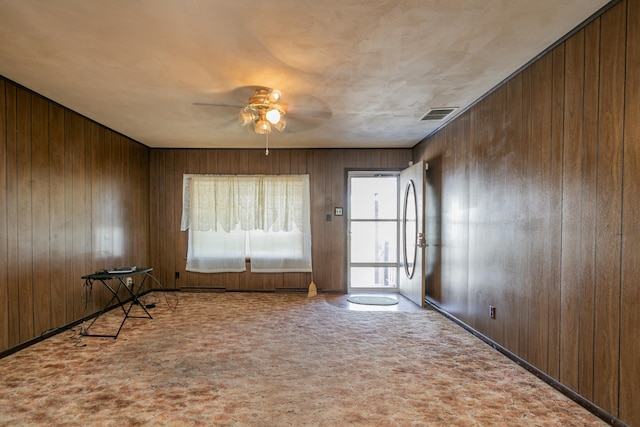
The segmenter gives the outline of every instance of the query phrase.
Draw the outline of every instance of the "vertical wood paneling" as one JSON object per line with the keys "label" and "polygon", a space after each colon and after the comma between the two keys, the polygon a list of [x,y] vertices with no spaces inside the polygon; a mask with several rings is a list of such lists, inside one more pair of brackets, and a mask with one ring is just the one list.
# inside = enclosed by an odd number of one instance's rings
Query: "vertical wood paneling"
{"label": "vertical wood paneling", "polygon": [[[330,191],[326,188],[325,183],[327,158],[328,150],[316,150],[311,153],[312,157],[312,164],[310,173],[311,211],[312,241],[312,250],[313,278],[319,289],[331,289],[330,273],[329,269],[323,268],[320,260],[326,259],[328,254],[327,245],[326,221],[325,217],[327,209],[325,199],[326,195],[330,195]],[[318,229],[320,232],[313,232]]]}
{"label": "vertical wood paneling", "polygon": [[619,376],[620,265],[622,189],[622,137],[624,113],[625,34],[626,30],[624,3],[617,5],[601,18],[601,44],[607,47],[601,50],[598,144],[597,186],[596,255],[596,304],[594,360],[595,367],[594,390],[594,402],[611,413],[617,413]]}
{"label": "vertical wood paneling", "polygon": [[597,156],[598,132],[599,62],[600,28],[598,19],[585,29],[585,84],[583,121],[584,131],[582,166],[581,197],[581,257],[580,284],[581,282],[579,313],[580,318],[578,359],[579,367],[579,392],[588,399],[593,400],[594,357],[595,289],[595,253]]}
{"label": "vertical wood paneling", "polygon": [[[128,187],[128,182],[134,182],[134,167],[131,149],[132,145],[127,143],[127,139],[122,136],[120,136],[122,146],[121,157],[122,174],[121,183],[121,192],[134,190]],[[134,242],[136,238],[134,233],[125,232],[123,237],[124,241],[123,250],[123,265],[138,265],[142,266],[146,264],[136,257],[125,260],[124,259],[134,253]],[[141,203],[135,203],[129,198],[123,196],[122,201],[123,208],[122,219],[123,229],[126,229],[127,218],[136,218],[135,206]],[[90,147],[93,147],[92,140],[92,134],[89,133],[90,136],[88,142]]]}
{"label": "vertical wood paneling", "polygon": [[[112,133],[112,143],[110,152],[112,165],[109,172],[113,174],[112,185],[111,222],[113,229],[123,230],[123,204],[120,195],[124,187],[122,182],[123,176],[122,141],[120,136]],[[113,266],[120,266],[130,264],[135,264],[135,262],[124,262],[124,240],[125,238],[124,233],[114,235],[113,244]],[[83,141],[86,141],[87,135],[83,133]],[[87,151],[83,154],[87,158]],[[85,195],[86,193],[86,185],[85,187]],[[85,150],[87,148],[85,143]]]}
{"label": "vertical wood paneling", "polygon": [[640,366],[640,289],[638,283],[638,272],[640,272],[640,236],[640,177],[640,105],[640,77],[637,72],[640,68],[640,2],[630,1],[628,5],[627,31],[625,112],[623,198],[621,297],[622,304],[620,312],[620,342],[625,344],[620,346],[620,388],[619,417],[631,425],[640,425],[640,406],[637,401],[640,394],[640,381],[638,377],[638,370]]}
{"label": "vertical wood paneling", "polygon": [[[422,209],[424,213],[424,231],[427,245],[423,251],[425,283],[425,297],[427,288],[429,289],[430,298],[434,301],[439,302],[443,301],[441,269],[442,237],[441,222],[443,195],[443,181],[442,172],[443,156],[439,155],[432,159],[428,164],[428,169],[425,174],[425,178],[424,199],[422,205],[418,204],[418,209]],[[442,133],[440,137],[436,137],[435,144],[436,149],[440,154],[444,150],[445,144],[445,139]]]}
{"label": "vertical wood paneling", "polygon": [[580,294],[580,241],[581,213],[582,152],[583,138],[582,128],[584,85],[584,54],[583,33],[581,32],[566,42],[566,53],[565,60],[567,77],[565,91],[563,170],[562,237],[561,314],[560,373],[559,379],[576,391],[578,387],[578,354],[575,350],[579,344],[579,312],[573,308],[579,306]]}
{"label": "vertical wood paneling", "polygon": [[[86,235],[87,219],[85,215],[85,205],[87,200],[85,167],[87,163],[84,129],[84,121],[80,116],[74,113],[68,113],[66,125],[69,130],[68,137],[72,146],[71,161],[71,175],[72,179],[71,194],[72,205],[70,211],[66,214],[71,215],[72,228],[71,226],[72,277],[76,279],[70,281],[70,291],[73,301],[72,315],[74,319],[86,314],[82,299],[82,293],[77,281],[78,278],[90,271],[89,266],[85,264]],[[110,204],[108,209],[111,211],[113,204]]]}
{"label": "vertical wood paneling", "polygon": [[548,300],[549,324],[548,329],[549,333],[547,355],[547,372],[556,379],[559,377],[560,318],[561,296],[561,284],[562,224],[562,198],[563,184],[562,180],[563,168],[563,122],[565,79],[565,51],[564,46],[560,46],[552,52],[553,65],[552,86],[551,137],[551,146],[549,171],[550,175],[550,193],[548,209],[549,221],[549,227],[548,254],[549,262],[548,281],[549,285]]}
{"label": "vertical wood paneling", "polygon": [[337,155],[332,157],[330,164],[330,170],[328,174],[330,185],[330,191],[332,196],[330,205],[326,214],[331,218],[330,222],[325,222],[328,228],[327,232],[328,244],[331,249],[323,262],[324,265],[330,265],[335,267],[330,269],[331,272],[330,281],[331,286],[325,286],[325,288],[332,288],[335,290],[346,289],[347,283],[345,275],[346,273],[346,241],[344,232],[346,225],[345,220],[346,216],[334,216],[334,207],[346,207],[345,196],[347,194],[345,168],[344,160],[342,156]]}
{"label": "vertical wood paneling", "polygon": [[520,229],[518,234],[521,238],[521,243],[519,248],[521,252],[518,262],[521,273],[517,292],[521,295],[519,304],[518,329],[518,354],[529,361],[530,314],[533,296],[533,283],[532,266],[534,262],[532,255],[531,234],[530,224],[534,209],[531,202],[532,188],[532,143],[532,75],[531,68],[526,68],[522,74],[522,141],[520,145],[519,152],[522,162],[521,188],[523,201],[520,217],[518,223]]}
{"label": "vertical wood paneling", "polygon": [[[83,128],[84,161],[83,170],[84,191],[83,206],[83,215],[85,223],[83,227],[84,241],[84,245],[82,251],[82,266],[84,272],[89,272],[96,271],[92,269],[92,240],[91,217],[92,213],[91,202],[92,175],[91,170],[87,165],[91,164],[90,126],[90,122],[83,118],[82,128]],[[76,292],[80,293],[80,306],[82,306],[80,313],[88,313],[88,308],[86,302],[84,302],[81,290],[80,286],[77,286],[80,290]]]}
{"label": "vertical wood paneling", "polygon": [[[3,207],[0,211],[0,282],[0,351],[29,340],[52,328],[60,327],[93,312],[108,301],[106,293],[97,286],[88,307],[83,300],[81,276],[100,268],[110,268],[112,262],[131,258],[134,247],[126,240],[137,230],[143,230],[139,240],[148,241],[149,210],[147,203],[149,195],[149,161],[147,148],[118,135],[119,147],[116,156],[111,156],[108,149],[96,153],[97,128],[110,137],[114,133],[7,80],[0,78],[0,198]],[[145,208],[136,215],[123,215],[127,206],[140,203],[141,199]],[[129,174],[124,170],[127,164],[138,164],[138,172]],[[120,241],[118,257],[113,255],[113,239]],[[110,246],[101,247],[102,241],[108,241]],[[136,152],[125,147],[138,147]],[[145,242],[140,248],[149,248]],[[108,187],[109,193],[101,192]]]}
{"label": "vertical wood paneling", "polygon": [[[487,252],[484,246],[484,239],[493,214],[489,209],[490,195],[487,190],[489,176],[488,171],[491,165],[490,160],[490,142],[493,135],[490,125],[492,121],[491,99],[484,99],[478,104],[477,113],[473,117],[475,124],[475,131],[470,143],[470,149],[472,164],[470,171],[470,211],[469,220],[470,224],[469,239],[469,317],[473,320],[476,327],[488,334],[489,324],[489,318],[485,315],[489,307],[493,302],[490,295],[491,263],[498,257],[491,259],[486,257]],[[434,162],[439,163],[440,156],[429,160],[430,164]]]}
{"label": "vertical wood paneling", "polygon": [[[500,291],[509,285],[504,272],[508,254],[505,250],[504,242],[506,237],[504,225],[510,220],[506,217],[506,210],[502,208],[507,204],[505,183],[506,163],[505,159],[506,145],[506,98],[507,92],[505,86],[500,86],[493,96],[491,109],[493,110],[491,127],[495,130],[490,145],[492,166],[490,167],[489,174],[488,188],[492,204],[491,211],[496,212],[493,217],[491,230],[486,235],[486,244],[491,247],[500,248],[498,256],[494,259],[491,269],[494,273],[492,279],[489,283],[489,293],[492,305],[504,308],[506,296]],[[489,336],[496,341],[503,342],[505,333],[505,316],[496,316],[496,319],[490,319],[489,326]]]}
{"label": "vertical wood paneling", "polygon": [[50,215],[51,207],[49,201],[50,190],[51,185],[50,180],[48,120],[48,102],[38,96],[32,96],[32,151],[33,213],[33,230],[42,230],[33,234],[33,259],[37,261],[37,267],[34,271],[33,280],[34,306],[39,308],[34,311],[34,323],[35,333],[39,334],[49,329],[53,326],[51,322],[52,304],[51,296],[50,247]]}
{"label": "vertical wood paneling", "polygon": [[551,147],[551,109],[552,55],[548,54],[532,65],[532,124],[531,193],[532,233],[530,237],[531,247],[531,266],[532,282],[531,307],[529,323],[530,330],[529,359],[536,365],[546,370],[547,365],[549,314],[549,290],[548,273],[549,269],[548,242],[556,237],[549,234],[550,173]]}
{"label": "vertical wood paneling", "polygon": [[[173,157],[170,152],[163,152],[162,161],[158,168],[160,175],[157,176],[159,192],[159,197],[158,210],[157,214],[162,224],[166,224],[170,214],[168,207],[172,205],[169,190],[169,182],[171,182],[169,175],[166,173],[167,169],[173,170]],[[161,266],[169,267],[167,252],[172,246],[168,238],[169,236],[167,227],[161,227],[156,232],[156,237],[159,241],[159,261]],[[155,275],[161,283],[166,283],[168,274],[166,268],[155,270]],[[203,163],[207,158],[200,159]]]}
{"label": "vertical wood paneling", "polygon": [[[0,349],[9,347],[9,309],[10,301],[9,299],[7,265],[8,255],[8,234],[7,209],[0,209]],[[7,197],[7,131],[6,108],[5,85],[4,80],[0,79],[0,206],[7,206],[8,202]]]}
{"label": "vertical wood paneling", "polygon": [[73,270],[74,253],[73,248],[73,229],[74,225],[73,218],[73,163],[72,158],[74,141],[71,132],[71,127],[69,119],[69,112],[65,110],[64,115],[64,184],[65,190],[64,194],[65,216],[65,255],[64,259],[65,265],[65,299],[67,306],[65,311],[67,324],[71,322],[75,319],[74,314],[74,304],[75,300],[74,296],[75,280],[76,276]]}
{"label": "vertical wood paneling", "polygon": [[467,317],[466,309],[467,303],[468,253],[467,244],[457,244],[468,240],[468,165],[467,152],[468,144],[464,143],[469,140],[469,115],[465,114],[451,128],[451,142],[446,144],[443,169],[453,168],[451,177],[447,176],[443,177],[442,206],[443,227],[442,232],[442,244],[444,248],[453,248],[450,250],[442,250],[442,282],[451,283],[451,287],[442,288],[442,297],[441,306],[461,320],[466,321]]}
{"label": "vertical wood paneling", "polygon": [[9,309],[9,346],[17,345],[20,341],[20,328],[19,291],[18,250],[18,237],[17,226],[18,222],[17,195],[18,190],[17,181],[18,174],[17,169],[17,87],[13,85],[6,85],[6,127],[7,131],[6,138],[6,171],[7,225],[7,274]]}
{"label": "vertical wood paneling", "polygon": [[[175,155],[168,156],[166,157],[163,181],[165,190],[168,195],[165,201],[163,212],[165,212],[165,224],[179,224],[181,219],[175,216],[174,201],[174,197],[170,197],[173,180],[172,177],[176,175],[175,159]],[[170,283],[174,280],[175,264],[175,256],[167,251],[163,255],[161,261],[164,266],[163,273],[159,275],[162,284]],[[174,228],[165,227],[160,233],[160,237],[166,241],[165,248],[176,248],[176,243],[174,240]]]}
{"label": "vertical wood paneling", "polygon": [[[455,152],[458,177],[455,206],[455,232],[451,237],[457,241],[462,243],[462,249],[455,248],[456,252],[452,256],[456,261],[453,267],[455,277],[457,292],[460,297],[455,299],[462,319],[468,319],[468,313],[466,308],[468,300],[468,246],[469,234],[468,230],[469,216],[469,170],[468,153],[469,145],[465,143],[470,138],[470,116],[467,114],[460,119],[461,126],[459,140],[456,144]],[[445,188],[444,193],[448,192]]]}
{"label": "vertical wood paneling", "polygon": [[[196,150],[187,150],[186,167],[185,173],[201,173],[198,163],[198,155]],[[153,230],[152,234],[159,234],[160,230],[165,225],[159,222],[160,218],[157,214],[151,217],[151,229]],[[185,284],[188,286],[198,286],[198,273],[186,272]],[[151,169],[160,169],[162,164],[154,164],[154,160],[157,162],[163,161],[162,157],[155,158],[151,157],[152,162]],[[160,209],[159,200],[159,196],[157,193],[152,195],[151,205],[157,205],[158,210]],[[151,248],[152,254],[156,257],[160,256],[160,248],[159,246],[155,249],[159,252],[154,252],[154,247]],[[186,264],[186,251],[178,255],[182,258],[182,262]],[[171,150],[163,150],[162,153],[166,155]],[[213,173],[221,173],[216,164],[216,171]],[[152,155],[157,150],[151,150]],[[188,234],[185,230],[184,235]],[[155,236],[156,240],[159,236]],[[153,266],[158,265],[154,263]]]}
{"label": "vertical wood paneling", "polygon": [[507,83],[507,125],[506,129],[507,147],[505,154],[506,167],[504,189],[508,201],[505,205],[507,219],[505,237],[505,250],[507,254],[505,265],[505,277],[508,285],[503,289],[505,306],[497,314],[504,317],[505,329],[504,343],[507,348],[519,349],[520,330],[524,326],[520,324],[522,307],[518,305],[525,285],[522,281],[521,272],[525,270],[527,258],[517,255],[522,248],[518,241],[524,222],[524,215],[526,211],[525,187],[526,165],[524,160],[526,151],[523,139],[523,74],[519,74]]}
{"label": "vertical wood paneling", "polygon": [[[182,209],[182,189],[183,175],[186,171],[186,163],[187,159],[185,150],[181,150],[175,152],[175,176],[173,182],[173,202],[176,221],[181,221]],[[186,272],[183,260],[186,255],[187,245],[186,232],[181,232],[178,228],[173,230],[175,238],[177,253],[174,262],[174,280],[170,287],[175,288],[179,288],[185,277]],[[179,272],[180,279],[175,279],[175,272]],[[179,258],[183,253],[183,259]]]}
{"label": "vertical wood paneling", "polygon": [[50,104],[48,121],[49,125],[50,185],[49,191],[50,197],[50,227],[49,240],[52,310],[51,308],[52,327],[64,324],[66,320],[66,308],[65,251],[65,162],[64,151],[65,147],[64,140],[64,110],[58,106]]}
{"label": "vertical wood paneling", "polygon": [[[161,164],[163,163],[161,158],[167,152],[164,150],[151,150],[149,158],[150,160],[149,175],[150,179],[149,190],[149,215],[150,223],[155,225],[150,227],[149,243],[150,257],[151,257],[149,266],[161,265],[159,258],[161,253],[159,243],[159,231],[160,223],[159,218],[160,204],[160,187],[159,183],[162,176]],[[185,274],[180,277],[186,281]],[[154,271],[154,278],[158,272]],[[180,189],[181,187],[182,180],[180,178]]]}
{"label": "vertical wood paneling", "polygon": [[[279,156],[277,175],[284,175],[291,174],[291,150],[278,150]],[[244,168],[242,163],[238,166],[238,170],[242,171],[243,170],[247,170],[246,165]],[[246,150],[239,153],[245,157],[246,157]]]}
{"label": "vertical wood paneling", "polygon": [[[136,253],[142,254],[146,266],[150,266],[149,227],[149,211],[142,203],[137,221],[133,224],[128,224],[135,229],[138,235]],[[148,202],[146,199],[142,199],[141,195],[150,194],[149,187],[150,187],[149,176],[149,168],[150,164],[149,157],[150,150],[147,147],[137,143],[135,146],[138,166],[136,177],[138,184],[139,192],[132,195],[139,198],[137,200],[144,200]]]}
{"label": "vertical wood paneling", "polygon": [[[108,228],[107,221],[111,208],[104,208],[109,201],[105,193],[106,185],[108,179],[107,162],[104,162],[105,130],[100,128],[96,125],[93,129],[89,128],[87,132],[88,143],[90,147],[90,152],[87,160],[91,166],[90,171],[92,184],[90,194],[88,194],[91,210],[90,214],[91,222],[90,228],[91,248],[91,263],[89,271],[95,271],[113,266],[110,262],[110,252],[107,248],[107,242]],[[86,299],[86,289],[82,289],[81,292],[86,301],[85,306],[85,311],[93,311],[98,309],[97,302],[102,300],[106,294],[106,290],[96,287],[92,292],[98,297],[91,299]],[[68,194],[71,189],[65,188]]]}
{"label": "vertical wood paneling", "polygon": [[[640,183],[640,80],[636,71],[640,65],[640,3],[622,0],[506,83],[506,122],[497,117],[504,112],[501,87],[492,92],[435,135],[414,148],[414,160],[431,161],[445,155],[443,179],[446,184],[457,179],[461,167],[447,158],[458,149],[449,145],[468,146],[468,239],[450,240],[443,256],[443,270],[453,269],[453,254],[468,248],[469,299],[455,293],[460,285],[449,272],[443,276],[442,294],[458,299],[441,306],[527,361],[630,425],[640,424],[640,409],[637,397],[640,392],[640,348],[637,343],[640,332],[639,246]],[[497,207],[481,193],[495,193],[503,189],[503,245],[497,245],[490,237],[497,235],[486,213]],[[487,296],[507,306],[497,312],[505,316],[503,336],[486,319],[483,299]],[[450,201],[467,193],[463,186],[446,185],[445,209],[449,209]],[[459,141],[456,129],[468,116],[471,130],[465,141]],[[482,275],[482,264],[493,265],[494,284]],[[506,166],[503,185],[492,175],[503,161]],[[444,215],[443,230],[453,229],[454,216]],[[506,147],[500,148],[502,126],[506,127]],[[467,318],[461,317],[459,304],[466,304]],[[481,240],[486,254],[479,254]]]}
{"label": "vertical wood paneling", "polygon": [[100,130],[96,124],[90,130],[90,138],[89,143],[91,147],[91,153],[90,157],[92,180],[91,203],[92,212],[91,213],[92,235],[92,261],[91,270],[96,271],[100,269],[102,264],[101,242],[99,232],[101,225],[101,215],[100,204],[101,172],[99,167],[100,161]]}
{"label": "vertical wood paneling", "polygon": [[[466,216],[467,238],[466,242],[467,246],[466,250],[468,255],[466,257],[467,263],[466,293],[467,305],[464,310],[466,320],[470,325],[474,316],[471,300],[472,298],[472,252],[472,243],[474,228],[472,225],[473,217],[473,212],[477,204],[473,190],[472,180],[475,170],[475,148],[477,137],[477,117],[478,113],[476,107],[467,113],[469,118],[469,134],[468,141],[462,141],[462,144],[468,145],[463,150],[468,153],[467,157],[468,161],[467,173],[468,181],[467,187],[468,191],[467,203],[468,209]],[[423,157],[427,161],[434,156],[427,151]],[[442,283],[443,289],[449,286]],[[427,298],[431,297],[426,289]]]}
{"label": "vertical wood paneling", "polygon": [[[101,146],[101,132],[98,126],[94,125],[89,131],[89,143],[91,147],[90,161],[91,167],[91,179],[92,185],[90,197],[91,201],[91,229],[92,233],[91,238],[92,245],[91,258],[91,266],[90,271],[97,271],[104,268],[105,261],[108,261],[108,254],[104,249],[104,244],[102,231],[105,229],[104,223],[105,213],[105,209],[101,209],[102,205],[101,200],[103,189],[103,184],[105,173],[101,161],[102,157]],[[99,297],[90,302],[88,309],[93,310],[97,309],[94,300],[100,300],[106,290],[97,288],[93,290]]]}
{"label": "vertical wood paneling", "polygon": [[17,205],[18,219],[17,223],[18,237],[18,304],[20,315],[20,341],[24,342],[34,336],[33,270],[33,234],[32,211],[32,180],[31,113],[31,94],[22,88],[17,93]]}

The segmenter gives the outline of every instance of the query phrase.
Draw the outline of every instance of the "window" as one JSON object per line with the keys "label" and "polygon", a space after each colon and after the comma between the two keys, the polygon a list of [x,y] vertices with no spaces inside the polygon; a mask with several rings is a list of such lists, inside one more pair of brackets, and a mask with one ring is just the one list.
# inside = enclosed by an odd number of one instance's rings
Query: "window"
{"label": "window", "polygon": [[309,179],[308,175],[263,176],[193,175],[183,175],[183,206],[181,230],[189,232],[186,270],[198,272],[234,272],[245,271],[245,258],[251,258],[251,272],[311,272],[311,241]]}

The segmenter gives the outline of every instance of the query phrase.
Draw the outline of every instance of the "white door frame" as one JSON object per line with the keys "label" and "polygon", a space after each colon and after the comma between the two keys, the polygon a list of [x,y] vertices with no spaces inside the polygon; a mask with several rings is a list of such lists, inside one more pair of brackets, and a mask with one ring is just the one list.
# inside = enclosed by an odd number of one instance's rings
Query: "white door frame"
{"label": "white door frame", "polygon": [[[399,292],[398,284],[394,287],[390,288],[382,287],[358,287],[352,288],[351,283],[351,269],[352,265],[351,258],[351,248],[352,242],[351,235],[351,211],[351,177],[362,177],[391,176],[396,177],[399,181],[399,173],[394,171],[358,170],[352,170],[347,172],[347,197],[348,203],[347,216],[347,260],[346,264],[347,280],[347,292],[386,292],[395,293]],[[398,253],[397,255],[398,242],[396,242],[396,261],[391,267],[395,268],[396,272],[396,281],[400,273],[398,269]],[[367,267],[374,267],[380,263],[374,263],[366,264],[357,262],[356,266]],[[394,221],[399,228],[399,212]],[[399,206],[398,200],[396,200],[396,206]]]}

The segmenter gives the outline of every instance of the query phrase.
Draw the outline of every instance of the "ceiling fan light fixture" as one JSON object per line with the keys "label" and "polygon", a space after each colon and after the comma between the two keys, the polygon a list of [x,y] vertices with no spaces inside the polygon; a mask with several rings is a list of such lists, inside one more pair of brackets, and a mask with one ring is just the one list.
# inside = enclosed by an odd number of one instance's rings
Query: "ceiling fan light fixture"
{"label": "ceiling fan light fixture", "polygon": [[282,120],[280,120],[280,121],[274,124],[273,125],[274,128],[280,132],[281,132],[285,129],[286,125],[286,121]]}
{"label": "ceiling fan light fixture", "polygon": [[248,125],[249,123],[253,123],[256,119],[257,118],[255,114],[254,113],[249,110],[251,109],[244,107],[240,112],[239,118],[241,123],[243,127],[244,126]]}
{"label": "ceiling fan light fixture", "polygon": [[270,123],[274,125],[278,123],[281,119],[281,115],[280,111],[276,108],[272,108],[268,110],[266,114],[266,118]]}
{"label": "ceiling fan light fixture", "polygon": [[269,94],[268,101],[272,103],[277,103],[280,99],[281,95],[280,91],[273,89]]}
{"label": "ceiling fan light fixture", "polygon": [[267,134],[271,132],[271,127],[268,121],[260,119],[255,123],[254,132],[258,134]]}

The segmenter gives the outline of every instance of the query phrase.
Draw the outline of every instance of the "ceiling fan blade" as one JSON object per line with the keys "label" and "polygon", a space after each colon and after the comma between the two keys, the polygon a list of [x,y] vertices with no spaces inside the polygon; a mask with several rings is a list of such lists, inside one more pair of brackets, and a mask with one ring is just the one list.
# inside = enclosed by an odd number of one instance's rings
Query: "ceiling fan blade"
{"label": "ceiling fan blade", "polygon": [[284,130],[285,133],[296,133],[308,131],[317,128],[323,124],[323,120],[313,117],[297,116],[293,116],[288,118],[286,127]]}
{"label": "ceiling fan blade", "polygon": [[325,120],[330,119],[332,115],[331,111],[306,110],[301,110],[297,109],[292,112],[287,112],[287,117],[294,118],[313,118]]}
{"label": "ceiling fan blade", "polygon": [[195,102],[191,105],[200,106],[216,107],[229,108],[235,108],[240,109],[244,106],[242,105],[219,104],[215,103],[199,102]]}
{"label": "ceiling fan blade", "polygon": [[217,129],[241,127],[240,126],[237,118],[233,118],[235,119],[226,120],[223,122],[215,126]]}
{"label": "ceiling fan blade", "polygon": [[287,98],[288,104],[286,110],[288,115],[292,117],[315,117],[321,119],[328,119],[332,117],[332,113],[328,104],[320,99],[314,96],[306,94],[289,97]]}
{"label": "ceiling fan blade", "polygon": [[218,92],[207,94],[202,94],[202,97],[207,99],[210,101],[193,102],[193,105],[202,106],[206,106],[228,108],[236,108],[240,109],[246,105],[250,97],[259,89],[264,88],[263,86],[241,86],[228,91]]}

